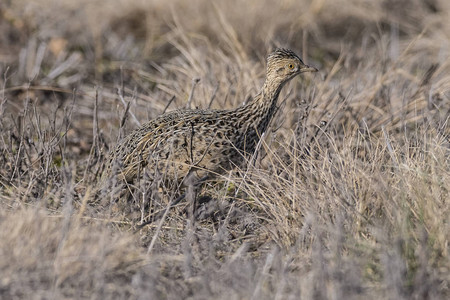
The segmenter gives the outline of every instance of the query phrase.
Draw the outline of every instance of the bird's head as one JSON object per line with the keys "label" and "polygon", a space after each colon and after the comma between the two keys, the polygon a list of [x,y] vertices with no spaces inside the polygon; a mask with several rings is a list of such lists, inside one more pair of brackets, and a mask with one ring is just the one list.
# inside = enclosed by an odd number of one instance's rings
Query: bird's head
{"label": "bird's head", "polygon": [[280,83],[281,84],[285,83],[297,75],[301,73],[308,72],[314,72],[319,71],[315,68],[304,64],[302,60],[292,51],[287,49],[279,48],[267,56],[267,80]]}

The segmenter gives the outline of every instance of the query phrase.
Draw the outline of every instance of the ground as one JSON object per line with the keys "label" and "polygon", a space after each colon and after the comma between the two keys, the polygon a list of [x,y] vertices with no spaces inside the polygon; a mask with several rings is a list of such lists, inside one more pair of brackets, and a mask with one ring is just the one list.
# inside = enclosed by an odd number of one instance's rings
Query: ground
{"label": "ground", "polygon": [[[291,1],[121,0],[67,1],[45,0],[31,1],[18,0],[0,2],[0,271],[0,299],[33,299],[121,299],[450,299],[449,227],[450,147],[450,4],[444,0],[398,0],[374,1],[340,0]],[[293,50],[320,72],[301,75],[286,86],[279,99],[279,110],[263,140],[256,158],[245,169],[237,169],[206,182],[197,195],[198,213],[194,221],[187,212],[193,194],[161,219],[138,230],[138,225],[151,206],[164,208],[177,195],[166,181],[160,188],[144,179],[136,183],[128,199],[118,190],[97,191],[108,152],[128,132],[165,111],[187,107],[234,108],[256,95],[265,78],[265,56],[279,45]]]}

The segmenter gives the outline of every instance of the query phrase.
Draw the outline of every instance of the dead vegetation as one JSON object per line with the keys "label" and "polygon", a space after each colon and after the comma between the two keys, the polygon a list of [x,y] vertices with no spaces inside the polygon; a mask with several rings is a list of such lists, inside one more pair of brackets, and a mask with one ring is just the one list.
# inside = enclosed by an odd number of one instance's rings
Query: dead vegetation
{"label": "dead vegetation", "polygon": [[[42,0],[31,3],[19,0],[0,3],[0,240],[0,298],[119,298],[182,299],[445,299],[450,297],[449,231],[450,141],[450,29],[448,19],[450,5],[445,0],[407,1],[233,1],[213,3],[204,0],[184,1],[62,1]],[[237,170],[205,184],[198,198],[199,212],[195,223],[186,219],[186,202],[167,212],[163,219],[136,232],[135,215],[117,205],[118,191],[103,193],[100,201],[92,201],[106,153],[122,135],[166,110],[184,107],[192,93],[192,107],[228,108],[237,106],[256,93],[264,77],[264,56],[276,45],[302,51],[305,61],[321,70],[294,80],[281,94],[279,113],[260,147],[258,157],[246,170]],[[153,188],[145,179],[134,191],[134,205],[139,213],[144,201],[168,203],[173,195]]]}

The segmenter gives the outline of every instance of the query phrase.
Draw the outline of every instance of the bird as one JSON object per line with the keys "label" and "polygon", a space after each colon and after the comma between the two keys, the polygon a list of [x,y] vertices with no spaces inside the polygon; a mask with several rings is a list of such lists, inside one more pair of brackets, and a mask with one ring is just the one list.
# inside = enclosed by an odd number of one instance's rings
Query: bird
{"label": "bird", "polygon": [[198,181],[206,177],[224,173],[236,167],[242,166],[255,151],[260,138],[267,128],[276,111],[278,97],[284,85],[299,74],[307,72],[318,72],[316,68],[306,65],[299,56],[291,50],[283,48],[278,48],[267,56],[266,79],[259,93],[246,103],[234,109],[180,109],[165,113],[136,129],[119,141],[116,147],[111,151],[106,173],[111,177],[112,169],[116,170],[115,174],[125,182],[132,182],[145,171],[152,173],[158,170],[164,173],[169,179],[182,181],[189,177]]}

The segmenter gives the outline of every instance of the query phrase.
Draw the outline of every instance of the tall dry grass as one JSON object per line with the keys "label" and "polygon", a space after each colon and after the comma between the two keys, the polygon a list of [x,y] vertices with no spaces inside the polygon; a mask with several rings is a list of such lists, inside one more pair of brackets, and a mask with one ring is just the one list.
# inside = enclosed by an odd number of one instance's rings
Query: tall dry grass
{"label": "tall dry grass", "polygon": [[[449,161],[450,69],[450,6],[445,0],[407,1],[230,1],[226,2],[192,1],[64,1],[42,0],[31,3],[21,0],[0,3],[0,215],[0,298],[90,298],[211,299],[445,299],[449,297],[450,266],[448,249],[450,165]],[[168,189],[158,189],[145,179],[132,190],[131,203],[121,201],[117,189],[94,195],[106,154],[124,134],[165,111],[184,107],[191,97],[191,107],[231,108],[239,105],[257,93],[264,79],[264,56],[276,45],[292,48],[321,72],[296,78],[281,94],[278,113],[248,166],[206,182],[197,197],[199,204],[195,221],[188,220],[188,200],[169,211],[162,218],[136,232],[136,223],[148,214],[143,202],[164,209],[175,195]]]}

